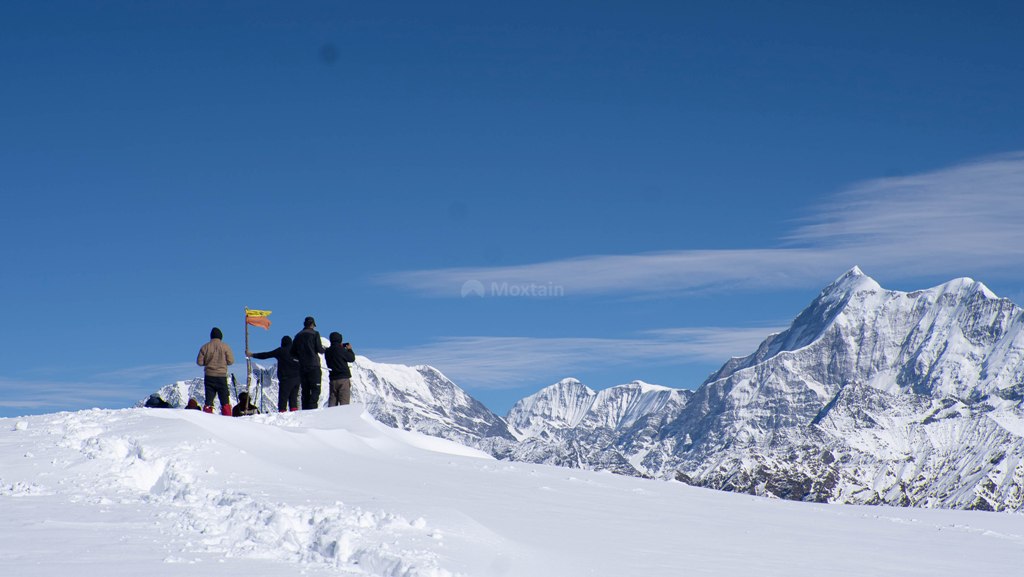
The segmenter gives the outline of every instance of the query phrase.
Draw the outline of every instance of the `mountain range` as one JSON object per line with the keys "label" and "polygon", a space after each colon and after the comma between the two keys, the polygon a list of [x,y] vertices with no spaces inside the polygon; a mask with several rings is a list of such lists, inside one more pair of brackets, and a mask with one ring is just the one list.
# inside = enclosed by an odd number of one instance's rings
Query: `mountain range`
{"label": "mountain range", "polygon": [[[793,500],[947,508],[1021,511],[1024,501],[1024,309],[995,295],[981,283],[964,277],[930,289],[911,292],[885,290],[856,266],[825,288],[784,332],[768,336],[750,356],[728,360],[695,390],[677,389],[637,381],[596,391],[575,379],[563,380],[517,402],[504,418],[493,413],[434,368],[376,363],[360,356],[353,366],[353,401],[365,404],[372,415],[385,424],[458,441],[484,450],[499,458],[615,472],[619,474],[675,480],[699,486]],[[189,397],[202,398],[201,378],[165,386],[159,393],[174,406],[183,406]],[[268,398],[276,399],[275,368],[257,367],[256,376]]]}

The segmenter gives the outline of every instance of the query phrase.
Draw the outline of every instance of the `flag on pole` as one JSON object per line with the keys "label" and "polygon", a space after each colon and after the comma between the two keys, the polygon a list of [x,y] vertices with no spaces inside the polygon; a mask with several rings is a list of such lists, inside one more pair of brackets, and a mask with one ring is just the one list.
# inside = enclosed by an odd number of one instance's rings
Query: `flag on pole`
{"label": "flag on pole", "polygon": [[257,326],[269,330],[271,323],[269,316],[272,312],[268,310],[252,310],[247,308],[245,309],[246,319],[246,324],[248,325]]}

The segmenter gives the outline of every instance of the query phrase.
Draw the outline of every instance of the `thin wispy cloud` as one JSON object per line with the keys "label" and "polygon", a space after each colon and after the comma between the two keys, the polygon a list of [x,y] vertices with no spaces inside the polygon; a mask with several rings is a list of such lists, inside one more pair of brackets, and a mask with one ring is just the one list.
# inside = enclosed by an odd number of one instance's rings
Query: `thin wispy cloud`
{"label": "thin wispy cloud", "polygon": [[117,370],[98,373],[84,378],[64,380],[55,377],[33,378],[0,378],[0,410],[37,412],[63,408],[74,408],[78,409],[96,407],[106,408],[127,406],[157,390],[161,386],[194,375],[196,366],[191,363],[175,363],[122,368]]}
{"label": "thin wispy cloud", "polygon": [[471,296],[501,296],[502,289],[513,293],[518,286],[520,294],[529,295],[531,287],[559,289],[559,296],[638,293],[693,292],[726,286],[754,289],[768,287],[795,287],[822,280],[822,268],[834,264],[831,256],[823,251],[794,248],[786,249],[712,250],[663,252],[632,255],[607,255],[591,256],[526,265],[499,267],[453,268],[403,272],[380,277],[380,281],[440,297],[466,297],[464,286],[471,282],[485,293]]}
{"label": "thin wispy cloud", "polygon": [[861,183],[834,195],[796,224],[791,234],[779,239],[775,247],[732,250],[684,250],[626,255],[594,255],[514,266],[449,268],[398,272],[378,277],[380,282],[436,297],[468,297],[473,298],[511,288],[524,296],[550,296],[554,287],[558,296],[671,294],[715,290],[781,289],[821,285],[854,265],[891,279],[923,275],[961,276],[964,269],[998,275],[1024,266],[1024,166],[1024,153],[1014,153],[913,176],[886,178]]}
{"label": "thin wispy cloud", "polygon": [[[648,365],[680,365],[690,363],[723,362],[731,357],[749,354],[770,334],[779,330],[768,328],[729,328],[704,327],[648,331],[635,338],[604,339],[600,338],[548,338],[479,336],[443,338],[429,344],[397,350],[393,349],[373,350],[368,354],[376,361],[406,364],[429,364],[439,369],[461,386],[472,389],[520,387],[525,382],[571,376],[578,371],[619,366],[636,367]],[[675,383],[679,386],[695,385],[699,383]]]}
{"label": "thin wispy cloud", "polygon": [[[18,394],[8,394],[0,395],[0,408],[35,411],[58,407],[69,408],[124,406],[127,391],[122,385],[116,385],[52,380],[42,381],[0,378],[0,391],[18,391]],[[26,391],[31,391],[30,395],[23,394]]]}
{"label": "thin wispy cloud", "polygon": [[[170,363],[168,364],[158,364],[133,367],[128,367],[96,374],[94,378],[98,380],[114,381],[122,383],[144,381],[150,382],[156,379],[173,381],[182,379],[184,375],[196,376],[198,366],[194,363]],[[203,369],[198,367],[199,372]]]}
{"label": "thin wispy cloud", "polygon": [[803,245],[812,245],[854,258],[865,268],[883,270],[894,276],[925,274],[956,274],[963,269],[983,270],[996,274],[1019,269],[1024,260],[1024,153],[1015,153],[928,173],[865,182],[840,193],[819,208],[808,222],[794,231],[786,240]]}

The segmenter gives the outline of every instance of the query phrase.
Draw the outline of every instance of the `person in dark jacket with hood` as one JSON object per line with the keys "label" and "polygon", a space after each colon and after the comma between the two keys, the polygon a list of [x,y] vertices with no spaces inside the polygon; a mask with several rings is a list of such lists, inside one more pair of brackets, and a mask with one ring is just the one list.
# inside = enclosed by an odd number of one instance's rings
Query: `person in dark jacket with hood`
{"label": "person in dark jacket with hood", "polygon": [[351,399],[351,374],[348,362],[355,362],[355,355],[349,343],[343,343],[343,336],[337,332],[332,332],[329,337],[330,345],[325,354],[327,367],[330,371],[329,376],[329,406],[348,405]]}
{"label": "person in dark jacket with hood", "polygon": [[325,352],[319,332],[317,331],[314,318],[310,316],[304,319],[304,328],[294,338],[290,350],[291,356],[299,361],[300,369],[301,405],[302,410],[317,409],[321,390],[322,375],[320,355]]}
{"label": "person in dark jacket with hood", "polygon": [[286,335],[281,338],[281,346],[271,351],[252,354],[246,353],[250,357],[263,360],[272,358],[277,360],[277,375],[279,382],[278,407],[279,412],[295,411],[299,408],[298,401],[300,382],[300,364],[291,354],[292,338]]}

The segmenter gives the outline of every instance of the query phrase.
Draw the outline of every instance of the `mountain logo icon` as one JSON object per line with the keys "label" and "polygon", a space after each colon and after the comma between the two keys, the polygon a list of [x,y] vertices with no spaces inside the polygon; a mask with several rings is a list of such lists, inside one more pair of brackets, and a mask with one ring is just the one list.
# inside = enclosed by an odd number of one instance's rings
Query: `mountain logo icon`
{"label": "mountain logo icon", "polygon": [[461,289],[461,295],[463,298],[472,295],[482,298],[485,296],[485,289],[483,284],[477,280],[468,280],[463,285]]}

